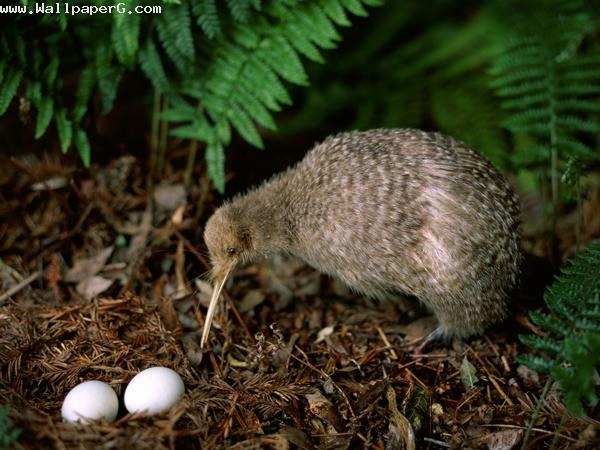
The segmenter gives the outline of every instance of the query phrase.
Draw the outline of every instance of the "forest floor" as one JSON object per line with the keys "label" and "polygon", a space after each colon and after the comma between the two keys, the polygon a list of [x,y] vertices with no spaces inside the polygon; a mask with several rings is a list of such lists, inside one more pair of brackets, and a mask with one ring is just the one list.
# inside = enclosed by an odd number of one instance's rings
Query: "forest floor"
{"label": "forest floor", "polygon": [[[205,352],[200,352],[199,341],[211,287],[204,277],[209,268],[202,237],[203,222],[221,200],[201,189],[202,182],[186,189],[180,172],[174,171],[148,195],[141,161],[125,155],[89,172],[51,158],[2,159],[0,195],[0,404],[9,404],[10,425],[0,419],[0,435],[12,426],[22,430],[18,442],[25,448],[118,448],[137,449],[212,448],[391,449],[400,447],[426,449],[459,448],[520,449],[547,379],[519,364],[515,357],[526,352],[517,334],[536,332],[522,304],[508,322],[489,331],[485,336],[417,352],[421,338],[435,327],[433,319],[415,305],[374,302],[351,293],[342,285],[293,260],[279,259],[241,267],[229,282]],[[96,379],[110,383],[121,397],[128,381],[141,370],[154,365],[168,366],[180,374],[187,388],[184,398],[168,412],[159,416],[127,415],[122,407],[116,422],[79,425],[62,422],[60,408],[66,393],[82,380]],[[598,422],[565,415],[558,391],[552,386],[532,425],[526,448],[600,448]],[[533,236],[527,245],[534,250],[543,244],[543,236]],[[572,237],[566,236],[562,256],[566,258],[572,250]],[[540,277],[550,281],[553,272],[546,270]],[[532,300],[541,306],[540,289]],[[591,208],[600,208],[597,195]],[[600,224],[590,226],[598,233]]]}

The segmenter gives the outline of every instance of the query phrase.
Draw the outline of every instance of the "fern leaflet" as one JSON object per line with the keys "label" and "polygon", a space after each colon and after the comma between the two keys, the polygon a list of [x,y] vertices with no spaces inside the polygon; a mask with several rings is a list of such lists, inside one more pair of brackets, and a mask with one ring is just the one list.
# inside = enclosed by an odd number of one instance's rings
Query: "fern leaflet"
{"label": "fern leaflet", "polygon": [[600,361],[600,241],[589,245],[584,252],[577,254],[571,261],[569,267],[563,269],[561,275],[546,291],[544,297],[551,314],[532,312],[531,319],[549,335],[545,336],[521,336],[521,341],[533,349],[545,353],[545,357],[527,355],[519,358],[521,362],[535,370],[546,372],[560,385],[565,395],[565,403],[570,410],[581,416],[584,412],[582,398],[591,405],[596,405],[598,398],[593,381],[593,374]]}

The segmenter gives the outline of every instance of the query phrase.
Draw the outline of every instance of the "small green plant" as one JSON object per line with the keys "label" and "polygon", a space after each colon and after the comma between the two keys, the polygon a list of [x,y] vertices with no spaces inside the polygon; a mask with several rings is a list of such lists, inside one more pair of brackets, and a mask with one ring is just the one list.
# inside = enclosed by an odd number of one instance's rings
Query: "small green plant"
{"label": "small green plant", "polygon": [[[121,81],[126,72],[141,70],[158,94],[155,110],[162,111],[161,120],[177,123],[170,135],[205,143],[208,173],[219,191],[224,191],[224,148],[230,143],[233,129],[254,146],[262,148],[263,144],[258,128],[276,129],[273,114],[292,102],[285,83],[307,86],[308,80],[302,59],[325,62],[320,50],[334,48],[340,39],[337,27],[350,25],[348,13],[366,16],[365,6],[379,5],[382,0],[225,0],[168,0],[145,2],[136,0],[90,1],[88,8],[112,7],[111,13],[72,14],[75,2],[68,11],[64,3],[41,4],[50,10],[38,11],[40,3],[30,0],[21,0],[23,10],[4,21],[0,33],[0,115],[4,114],[15,98],[19,98],[19,108],[36,112],[35,138],[41,138],[54,122],[62,150],[75,146],[86,166],[90,164],[91,149],[86,130],[92,98],[97,92],[101,98],[101,113],[106,114],[113,108]],[[76,90],[72,85],[73,74],[79,77]],[[140,7],[149,13],[141,14],[136,12]]]}
{"label": "small green plant", "polygon": [[563,269],[560,276],[547,290],[544,299],[551,313],[531,312],[531,319],[547,334],[543,336],[529,335],[520,337],[522,342],[533,349],[542,352],[545,356],[525,355],[519,357],[520,362],[539,372],[548,373],[559,385],[564,393],[564,401],[569,410],[578,415],[584,415],[584,402],[590,405],[597,405],[598,399],[593,374],[600,365],[600,241],[589,245],[585,250],[574,257],[568,267]]}
{"label": "small green plant", "polygon": [[9,450],[15,447],[21,448],[17,443],[18,438],[21,433],[21,430],[13,425],[8,416],[10,409],[9,405],[3,405],[0,409],[0,450]]}

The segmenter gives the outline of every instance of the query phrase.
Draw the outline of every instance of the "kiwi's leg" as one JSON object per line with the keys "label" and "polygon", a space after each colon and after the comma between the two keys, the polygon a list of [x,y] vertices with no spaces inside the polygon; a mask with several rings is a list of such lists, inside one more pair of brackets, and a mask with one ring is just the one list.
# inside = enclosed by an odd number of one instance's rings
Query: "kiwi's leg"
{"label": "kiwi's leg", "polygon": [[420,354],[428,350],[431,345],[438,343],[442,344],[446,346],[450,345],[452,341],[452,336],[446,332],[446,331],[442,326],[438,326],[438,327],[426,336],[424,338],[422,342],[414,349],[413,353]]}

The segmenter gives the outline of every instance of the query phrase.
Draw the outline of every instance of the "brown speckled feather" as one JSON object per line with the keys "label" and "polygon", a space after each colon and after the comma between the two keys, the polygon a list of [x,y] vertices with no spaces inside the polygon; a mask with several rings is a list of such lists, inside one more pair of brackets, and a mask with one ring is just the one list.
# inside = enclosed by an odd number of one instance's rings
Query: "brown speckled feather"
{"label": "brown speckled feather", "polygon": [[481,333],[491,324],[506,316],[508,297],[517,284],[521,256],[519,250],[519,202],[502,175],[483,157],[463,144],[442,134],[406,129],[377,129],[363,132],[348,132],[329,137],[312,149],[301,162],[246,194],[235,198],[218,209],[206,225],[205,238],[217,274],[234,257],[236,263],[279,252],[293,254],[324,273],[338,277],[356,291],[372,297],[384,298],[396,293],[415,295],[437,315],[443,334],[461,338]]}

